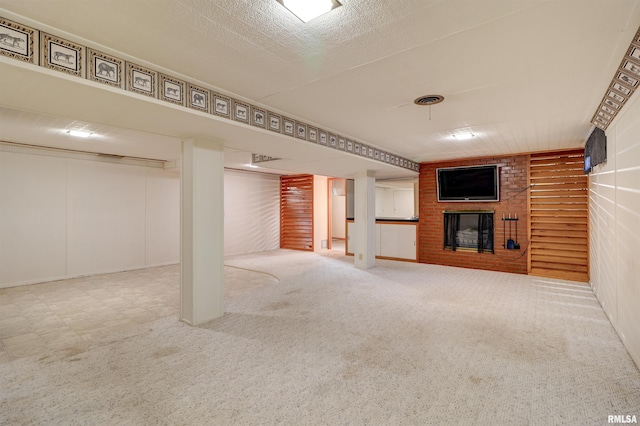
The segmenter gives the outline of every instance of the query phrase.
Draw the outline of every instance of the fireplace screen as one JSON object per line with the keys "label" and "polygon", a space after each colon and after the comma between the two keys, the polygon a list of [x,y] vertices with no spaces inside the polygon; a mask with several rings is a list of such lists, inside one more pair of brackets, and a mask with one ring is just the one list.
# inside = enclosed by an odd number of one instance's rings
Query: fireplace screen
{"label": "fireplace screen", "polygon": [[493,212],[444,212],[444,249],[455,251],[459,249],[472,250],[481,253],[489,252],[494,254],[494,229]]}

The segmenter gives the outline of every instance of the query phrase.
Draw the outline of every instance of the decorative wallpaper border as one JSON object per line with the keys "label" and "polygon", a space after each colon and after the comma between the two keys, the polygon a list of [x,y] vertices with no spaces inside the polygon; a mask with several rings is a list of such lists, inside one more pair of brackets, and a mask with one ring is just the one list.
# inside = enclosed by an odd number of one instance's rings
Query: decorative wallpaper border
{"label": "decorative wallpaper border", "polygon": [[185,100],[186,84],[185,82],[163,74],[160,74],[159,85],[160,83],[160,100],[169,102],[184,106],[185,104]]}
{"label": "decorative wallpaper border", "polygon": [[95,81],[119,88],[124,88],[124,67],[125,61],[92,49],[88,49],[88,61],[89,79]]}
{"label": "decorative wallpaper border", "polygon": [[211,95],[211,91],[207,89],[188,83],[187,94],[187,106],[190,108],[201,111],[207,113],[211,113],[210,104]]}
{"label": "decorative wallpaper border", "polygon": [[252,164],[266,162],[278,160],[282,159],[281,158],[266,156],[268,155],[252,154]]}
{"label": "decorative wallpaper border", "polygon": [[37,65],[39,57],[37,56],[39,38],[38,31],[34,29],[0,17],[0,52],[2,55]]}
{"label": "decorative wallpaper border", "polygon": [[269,111],[268,114],[269,126],[269,130],[279,133],[281,133],[282,123],[282,117],[278,114],[273,113]]}
{"label": "decorative wallpaper border", "polygon": [[41,66],[70,74],[79,77],[85,78],[84,60],[86,48],[80,45],[64,39],[51,35],[47,33],[41,32],[41,38],[40,42],[41,48],[41,58],[40,62]]}
{"label": "decorative wallpaper border", "polygon": [[590,123],[606,131],[608,126],[638,87],[640,79],[640,29],[638,29],[632,41],[600,103]]}
{"label": "decorative wallpaper border", "polygon": [[256,127],[265,128],[266,124],[266,112],[265,110],[261,108],[255,107],[251,104],[251,124]]}
{"label": "decorative wallpaper border", "polygon": [[230,119],[231,117],[231,113],[232,103],[231,98],[218,94],[213,94],[213,107],[212,109],[214,114]]}
{"label": "decorative wallpaper border", "polygon": [[233,99],[233,120],[249,124],[250,112],[250,108],[249,104]]}
{"label": "decorative wallpaper border", "polygon": [[157,98],[157,88],[158,72],[151,69],[128,62],[126,62],[127,67],[126,90],[136,93],[148,96],[153,98]]}
{"label": "decorative wallpaper border", "polygon": [[[263,108],[210,90],[157,71],[113,56],[19,23],[0,17],[0,55],[94,81],[170,103],[285,135],[297,140],[322,145],[330,149],[347,152],[391,165],[418,172],[420,165],[414,162],[300,121],[289,118]],[[625,73],[628,79],[620,78],[617,86],[612,86],[606,98],[612,103],[603,104],[602,114],[593,118],[613,117],[625,99],[619,100],[618,96],[627,96],[626,92],[633,93],[640,77],[640,50],[628,51],[629,59],[639,72],[621,65],[620,73]],[[636,34],[635,42],[640,49],[640,35]],[[260,161],[271,157],[255,158]]]}

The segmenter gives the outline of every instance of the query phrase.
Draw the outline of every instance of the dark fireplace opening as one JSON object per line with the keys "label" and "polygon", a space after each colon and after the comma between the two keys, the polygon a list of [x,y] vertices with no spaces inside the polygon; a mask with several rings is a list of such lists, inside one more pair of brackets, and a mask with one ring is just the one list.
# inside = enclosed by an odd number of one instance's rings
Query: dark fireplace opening
{"label": "dark fireplace opening", "polygon": [[460,250],[476,251],[480,253],[494,253],[494,211],[444,211],[444,249],[453,251]]}

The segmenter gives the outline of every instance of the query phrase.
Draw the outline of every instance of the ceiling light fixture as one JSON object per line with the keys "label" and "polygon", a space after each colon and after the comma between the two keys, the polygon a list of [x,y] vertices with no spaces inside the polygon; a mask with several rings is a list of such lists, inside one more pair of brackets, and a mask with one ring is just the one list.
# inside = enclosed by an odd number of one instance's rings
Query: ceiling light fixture
{"label": "ceiling light fixture", "polygon": [[86,138],[92,135],[92,133],[91,132],[76,130],[68,130],[67,133],[72,136],[84,138]]}
{"label": "ceiling light fixture", "polygon": [[337,0],[276,0],[301,20],[305,23],[338,7],[342,4]]}
{"label": "ceiling light fixture", "polygon": [[470,132],[465,132],[467,133],[460,133],[452,135],[456,140],[467,140],[472,138],[476,136],[474,134]]}

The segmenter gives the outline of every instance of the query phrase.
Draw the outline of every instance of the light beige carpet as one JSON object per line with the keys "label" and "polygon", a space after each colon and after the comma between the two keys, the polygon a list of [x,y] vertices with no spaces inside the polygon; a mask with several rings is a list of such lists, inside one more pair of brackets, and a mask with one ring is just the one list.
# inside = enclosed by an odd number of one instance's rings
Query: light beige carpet
{"label": "light beige carpet", "polygon": [[611,414],[640,415],[640,374],[588,287],[579,284],[518,275],[379,260],[375,268],[365,272],[354,268],[350,257],[278,250],[258,255],[237,256],[227,260],[228,265],[268,272],[280,279],[229,298],[224,318],[199,327],[190,327],[171,317],[127,329],[109,342],[84,351],[61,351],[47,357],[19,359],[0,365],[0,424],[174,425],[318,425],[502,425],[604,425]]}

